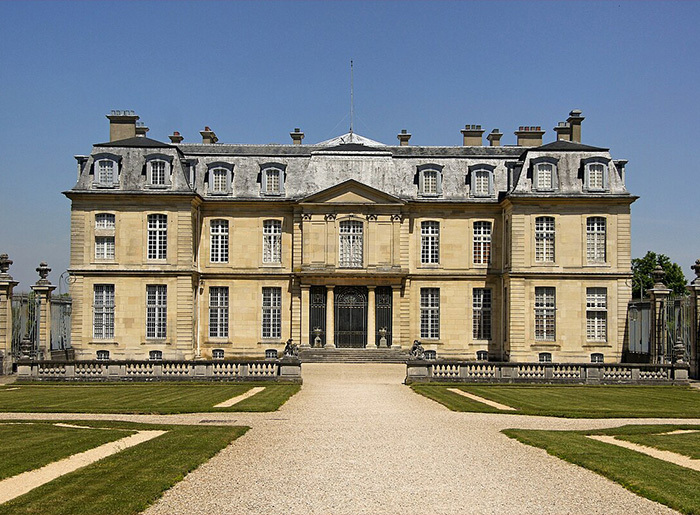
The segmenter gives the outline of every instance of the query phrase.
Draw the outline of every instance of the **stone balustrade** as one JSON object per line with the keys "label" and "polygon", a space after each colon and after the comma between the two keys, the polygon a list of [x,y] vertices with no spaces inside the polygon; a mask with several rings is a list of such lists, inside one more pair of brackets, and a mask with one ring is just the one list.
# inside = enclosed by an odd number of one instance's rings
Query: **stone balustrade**
{"label": "stone balustrade", "polygon": [[301,362],[296,359],[285,358],[276,360],[206,361],[120,361],[113,360],[95,361],[41,361],[19,360],[17,368],[17,381],[201,381],[263,381],[301,383]]}
{"label": "stone balustrade", "polygon": [[607,363],[534,363],[488,362],[439,360],[413,360],[408,362],[405,383],[448,382],[477,383],[548,383],[591,384],[687,384],[689,375],[689,365],[684,363],[655,365],[647,364]]}

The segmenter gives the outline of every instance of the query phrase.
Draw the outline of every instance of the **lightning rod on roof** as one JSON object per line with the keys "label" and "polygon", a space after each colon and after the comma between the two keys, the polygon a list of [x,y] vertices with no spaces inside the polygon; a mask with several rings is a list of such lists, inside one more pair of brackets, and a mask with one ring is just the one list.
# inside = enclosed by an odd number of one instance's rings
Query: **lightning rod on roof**
{"label": "lightning rod on roof", "polygon": [[351,60],[350,63],[351,80],[350,95],[350,134],[353,134],[354,116],[354,92],[353,69],[353,60]]}

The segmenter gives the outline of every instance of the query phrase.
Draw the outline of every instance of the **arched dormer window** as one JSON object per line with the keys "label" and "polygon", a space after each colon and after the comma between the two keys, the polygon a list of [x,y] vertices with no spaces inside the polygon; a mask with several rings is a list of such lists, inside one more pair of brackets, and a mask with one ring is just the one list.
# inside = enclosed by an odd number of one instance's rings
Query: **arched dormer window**
{"label": "arched dormer window", "polygon": [[532,179],[533,189],[537,191],[541,191],[545,192],[550,191],[554,191],[558,189],[558,172],[557,168],[558,164],[558,160],[550,157],[540,157],[532,160]]}
{"label": "arched dormer window", "polygon": [[430,197],[436,197],[442,195],[442,172],[443,166],[432,164],[418,166],[418,190],[419,196]]}
{"label": "arched dormer window", "polygon": [[494,181],[493,177],[495,166],[484,164],[478,164],[469,167],[470,181],[470,192],[472,197],[492,197],[494,193]]}
{"label": "arched dormer window", "polygon": [[172,165],[172,158],[173,157],[161,154],[153,154],[146,157],[146,163],[147,185],[152,188],[166,188],[171,185]]}
{"label": "arched dormer window", "polygon": [[261,165],[260,185],[261,183],[261,194],[267,196],[279,196],[284,194],[284,184],[286,165],[279,163],[269,163]]}
{"label": "arched dormer window", "polygon": [[208,164],[205,180],[207,184],[207,190],[210,195],[229,195],[232,191],[233,165],[228,163],[218,162]]}
{"label": "arched dormer window", "polygon": [[584,169],[584,189],[587,191],[608,191],[608,159],[600,157],[594,157],[583,160],[582,162]]}
{"label": "arched dormer window", "polygon": [[119,163],[122,157],[112,154],[103,153],[94,156],[94,164],[93,168],[94,174],[93,185],[102,188],[113,188],[118,186],[119,182]]}

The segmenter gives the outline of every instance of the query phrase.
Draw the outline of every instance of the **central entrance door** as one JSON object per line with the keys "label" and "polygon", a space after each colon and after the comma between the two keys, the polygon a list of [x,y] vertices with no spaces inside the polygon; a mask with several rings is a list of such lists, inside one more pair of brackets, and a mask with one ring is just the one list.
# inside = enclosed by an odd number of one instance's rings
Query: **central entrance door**
{"label": "central entrance door", "polygon": [[338,348],[365,348],[367,341],[367,304],[368,295],[366,287],[346,286],[337,286],[335,289],[335,343]]}

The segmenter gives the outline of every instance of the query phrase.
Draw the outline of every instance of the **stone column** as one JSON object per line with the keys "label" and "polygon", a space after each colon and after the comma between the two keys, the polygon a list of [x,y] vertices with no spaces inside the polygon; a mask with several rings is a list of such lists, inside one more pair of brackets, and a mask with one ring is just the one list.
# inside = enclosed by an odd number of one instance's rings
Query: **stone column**
{"label": "stone column", "polygon": [[376,286],[368,286],[368,309],[367,318],[368,322],[367,327],[367,341],[366,348],[373,349],[377,347],[376,342]]}
{"label": "stone column", "polygon": [[335,348],[334,337],[334,285],[327,286],[326,318],[326,341],[325,348]]}
{"label": "stone column", "polygon": [[310,285],[301,285],[301,299],[300,314],[301,326],[300,347],[310,347],[310,339],[312,338],[310,324]]}
{"label": "stone column", "polygon": [[35,293],[38,303],[37,307],[39,310],[38,314],[39,326],[36,336],[38,349],[37,359],[51,359],[51,308],[51,296],[56,287],[47,278],[48,274],[51,270],[45,262],[41,262],[39,266],[36,270],[39,274],[40,278],[31,288]]}
{"label": "stone column", "polygon": [[650,349],[653,363],[658,364],[662,363],[665,352],[664,347],[666,340],[666,327],[665,306],[671,291],[665,285],[663,281],[664,276],[664,272],[660,265],[657,265],[653,273],[655,283],[652,289],[647,290],[651,303],[651,328]]}
{"label": "stone column", "polygon": [[692,322],[691,335],[690,373],[692,378],[696,379],[700,378],[700,260],[699,258],[691,268],[695,271],[696,277],[688,287],[691,295],[692,303],[692,310],[691,317]]}
{"label": "stone column", "polygon": [[391,343],[391,348],[397,349],[401,349],[400,338],[400,289],[401,289],[400,285],[392,285],[392,320]]}
{"label": "stone column", "polygon": [[13,288],[18,284],[8,272],[10,266],[12,265],[13,261],[9,259],[7,254],[0,254],[0,375],[9,374],[12,369],[12,333],[13,329],[12,310],[12,298]]}

